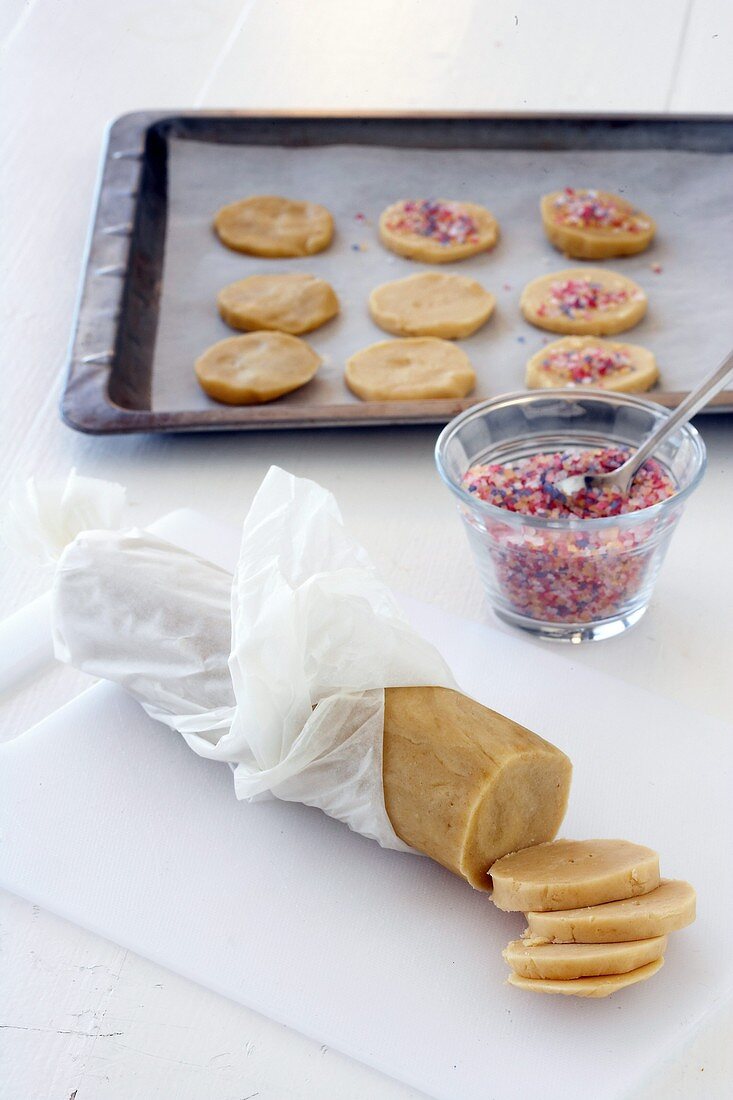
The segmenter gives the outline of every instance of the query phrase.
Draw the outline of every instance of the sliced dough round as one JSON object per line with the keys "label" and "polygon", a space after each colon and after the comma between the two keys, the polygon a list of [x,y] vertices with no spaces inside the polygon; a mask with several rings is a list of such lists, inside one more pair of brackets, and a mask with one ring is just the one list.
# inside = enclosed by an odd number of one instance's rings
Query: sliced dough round
{"label": "sliced dough round", "polygon": [[331,285],[324,280],[308,274],[289,273],[254,275],[230,284],[220,291],[217,298],[218,309],[224,321],[232,327],[241,330],[275,330],[297,335],[316,329],[338,313],[339,301]]}
{"label": "sliced dough round", "polygon": [[346,363],[345,380],[350,389],[364,401],[396,401],[464,397],[475,387],[476,377],[467,355],[459,348],[447,341],[431,337],[382,341],[372,345],[352,356]]}
{"label": "sliced dough round", "polygon": [[601,259],[639,253],[649,247],[655,232],[655,224],[653,220],[622,197],[610,192],[593,189],[567,187],[544,196],[540,205],[542,221],[547,237],[554,246],[571,258],[582,259]]}
{"label": "sliced dough round", "polygon": [[644,291],[633,281],[617,273],[601,268],[574,268],[539,277],[525,286],[520,299],[520,307],[526,320],[537,327],[557,333],[581,335],[612,335],[630,328],[637,324],[645,315],[648,303]]}
{"label": "sliced dough round", "polygon": [[588,977],[566,980],[531,979],[512,973],[508,979],[508,984],[529,991],[543,993],[570,995],[588,998],[600,998],[608,996],[627,986],[641,982],[653,976],[665,964],[662,957],[625,974]]}
{"label": "sliced dough round", "polygon": [[279,332],[264,331],[224,339],[211,346],[195,362],[195,372],[202,389],[211,397],[220,402],[233,405],[247,405],[265,403],[303,386],[314,377],[321,362],[320,358],[306,342],[294,336]]}
{"label": "sliced dough round", "polygon": [[214,227],[221,241],[228,247],[236,251],[267,257],[295,257],[316,254],[329,246],[333,236],[333,218],[325,207],[311,202],[294,200],[274,195],[255,195],[222,207],[215,215]]}
{"label": "sliced dough round", "polygon": [[463,276],[433,272],[424,272],[378,286],[370,294],[369,307],[372,318],[382,329],[399,336],[431,336],[446,339],[457,339],[471,335],[487,321],[494,309],[495,298],[475,280]]}
{"label": "sliced dough round", "polygon": [[497,221],[487,209],[479,204],[455,200],[418,198],[399,200],[385,209],[379,218],[379,235],[383,244],[392,251],[411,259],[433,263],[444,263],[463,259],[493,248],[498,240],[499,230]]}
{"label": "sliced dough round", "polygon": [[510,942],[502,954],[514,973],[529,979],[568,980],[585,977],[624,974],[636,969],[663,956],[667,942],[666,935],[652,938],[628,942],[601,944],[547,944],[542,941],[518,940]]}
{"label": "sliced dough round", "polygon": [[658,380],[659,373],[653,352],[638,345],[614,342],[591,336],[568,336],[546,345],[527,361],[526,384],[528,388],[592,386],[616,392],[640,392],[648,390]]}
{"label": "sliced dough round", "polygon": [[492,901],[503,911],[551,911],[605,903],[648,893],[659,885],[659,866],[657,853],[646,847],[623,840],[601,839],[584,841],[559,840],[527,848],[503,857],[492,866],[489,872],[493,885]]}
{"label": "sliced dough round", "polygon": [[696,896],[694,888],[687,882],[676,880],[663,880],[656,889],[637,897],[594,906],[556,912],[527,912],[528,927],[526,935],[531,938],[538,938],[555,943],[579,943],[596,944],[638,940],[666,935],[689,925],[695,920]]}

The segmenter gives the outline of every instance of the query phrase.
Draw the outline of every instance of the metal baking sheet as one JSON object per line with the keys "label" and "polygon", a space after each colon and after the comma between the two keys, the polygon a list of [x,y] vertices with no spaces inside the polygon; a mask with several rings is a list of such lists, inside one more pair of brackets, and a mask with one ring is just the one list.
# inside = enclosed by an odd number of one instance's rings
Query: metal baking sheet
{"label": "metal baking sheet", "polygon": [[[657,356],[663,377],[650,396],[671,407],[729,350],[733,328],[733,185],[733,125],[726,120],[271,119],[203,114],[179,119],[128,116],[112,129],[63,412],[70,425],[92,431],[219,429],[444,422],[470,404],[523,386],[525,359],[554,337],[523,322],[517,303],[524,283],[537,276],[571,265],[544,238],[538,214],[539,195],[567,184],[603,186],[626,194],[658,220],[658,239],[647,252],[604,264],[637,280],[648,293],[651,308],[642,323],[619,338],[649,346]],[[355,351],[387,336],[369,319],[366,301],[373,286],[426,268],[382,249],[375,231],[380,210],[400,196],[427,195],[482,201],[498,216],[503,235],[494,251],[440,269],[474,276],[497,296],[496,313],[484,328],[462,343],[479,377],[475,392],[464,400],[379,403],[359,402],[343,383],[343,362]],[[306,338],[325,361],[315,380],[301,390],[262,407],[230,408],[213,403],[198,387],[191,367],[198,353],[232,332],[215,311],[218,289],[253,272],[308,271],[330,280],[342,301],[341,315]],[[231,252],[219,243],[210,226],[216,208],[246,194],[270,192],[308,198],[328,206],[337,222],[334,244],[320,255],[294,260],[267,260]],[[715,409],[733,409],[733,392],[719,394]],[[128,220],[119,212],[128,203]]]}

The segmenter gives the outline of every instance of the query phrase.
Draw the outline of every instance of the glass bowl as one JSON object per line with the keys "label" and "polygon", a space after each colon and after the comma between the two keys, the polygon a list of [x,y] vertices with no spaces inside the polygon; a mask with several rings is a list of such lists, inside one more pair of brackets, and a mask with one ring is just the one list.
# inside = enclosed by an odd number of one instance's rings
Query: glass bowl
{"label": "glass bowl", "polygon": [[574,642],[609,638],[637,623],[647,608],[654,582],[686,500],[702,479],[706,463],[705,447],[696,429],[688,424],[675,431],[653,454],[675,481],[676,494],[648,508],[618,516],[588,519],[577,517],[546,518],[513,513],[477,498],[461,486],[466,473],[473,465],[512,462],[537,454],[620,445],[634,448],[669,414],[663,407],[635,395],[598,390],[548,389],[506,395],[475,406],[448,423],[436,444],[436,464],[441,477],[455,495],[476,563],[493,609],[501,620],[544,638]]}

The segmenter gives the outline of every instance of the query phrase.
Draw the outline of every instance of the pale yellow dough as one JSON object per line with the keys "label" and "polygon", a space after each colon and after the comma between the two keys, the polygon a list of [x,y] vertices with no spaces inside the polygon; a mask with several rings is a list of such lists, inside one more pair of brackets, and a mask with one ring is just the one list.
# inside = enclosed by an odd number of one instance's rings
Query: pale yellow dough
{"label": "pale yellow dough", "polygon": [[381,341],[351,356],[346,365],[345,378],[348,386],[360,398],[367,401],[400,401],[464,397],[475,387],[476,377],[467,354],[448,341],[430,337]]}
{"label": "pale yellow dough", "polygon": [[400,255],[418,261],[430,263],[443,263],[461,260],[491,249],[496,245],[499,234],[498,222],[486,208],[478,204],[464,201],[440,199],[435,201],[448,206],[458,214],[464,214],[475,223],[476,231],[470,240],[443,243],[435,238],[397,228],[396,223],[403,216],[405,203],[425,201],[421,199],[408,200],[404,199],[392,204],[384,210],[379,219],[379,235],[382,242],[387,248]]}
{"label": "pale yellow dough", "polygon": [[[549,343],[537,352],[528,360],[526,370],[526,384],[528,388],[569,387],[589,385],[615,392],[641,392],[650,389],[660,377],[654,353],[638,345],[608,341],[600,337],[586,336],[569,336]],[[555,369],[552,365],[552,357],[559,353],[571,354],[600,355],[616,354],[624,357],[626,362],[622,370],[612,372],[588,382],[574,382],[568,370]]]}
{"label": "pale yellow dough", "polygon": [[305,385],[314,377],[321,362],[320,358],[306,342],[294,336],[280,332],[264,331],[225,339],[208,348],[195,362],[195,372],[202,389],[211,397],[220,402],[233,405],[250,405],[268,402]]}
{"label": "pale yellow dough", "polygon": [[576,195],[591,198],[595,196],[603,203],[612,204],[623,220],[623,224],[612,226],[603,225],[569,224],[562,217],[566,196],[565,191],[555,191],[543,197],[540,205],[542,221],[547,237],[554,246],[571,258],[580,259],[601,259],[634,254],[644,251],[652,241],[655,231],[655,223],[651,218],[619,195],[600,190],[576,189]]}
{"label": "pale yellow dough", "polygon": [[375,322],[386,331],[399,336],[429,336],[447,339],[457,339],[471,335],[489,319],[495,304],[494,296],[485,290],[477,281],[463,276],[433,272],[423,272],[392,282],[382,284],[372,291],[369,300],[370,313]]}
{"label": "pale yellow dough", "polygon": [[596,944],[550,944],[528,940],[517,940],[510,942],[502,954],[514,973],[529,979],[570,980],[578,978],[625,974],[662,957],[666,948],[667,936],[629,942]]}
{"label": "pale yellow dough", "polygon": [[[645,315],[648,302],[644,291],[630,279],[606,269],[585,267],[565,270],[539,277],[526,285],[520,299],[520,307],[526,320],[542,329],[567,335],[612,335],[626,330],[637,324]],[[572,308],[570,314],[564,312],[554,293],[562,288],[571,280],[576,286],[620,296],[620,300],[594,307]]]}
{"label": "pale yellow dough", "polygon": [[624,974],[589,977],[567,980],[530,979],[512,973],[508,979],[508,983],[518,988],[533,992],[578,996],[586,998],[600,998],[608,996],[627,986],[643,981],[653,976],[662,966],[664,962],[663,957]]}
{"label": "pale yellow dough", "polygon": [[397,834],[403,841],[467,880],[475,889],[489,889],[488,869],[498,856],[517,847],[551,839],[557,833],[566,809],[572,772],[571,763],[561,751],[532,732],[458,692],[439,687],[386,688],[383,743],[383,783],[386,812]]}
{"label": "pale yellow dough", "polygon": [[221,241],[232,250],[265,257],[295,257],[316,254],[328,247],[333,237],[333,220],[327,208],[315,203],[270,195],[255,195],[222,207],[215,215],[214,227]]}
{"label": "pale yellow dough", "polygon": [[226,323],[238,330],[276,330],[296,335],[316,329],[338,313],[339,301],[331,285],[324,280],[308,274],[288,273],[253,275],[224,287],[218,294],[217,303],[220,314]]}
{"label": "pale yellow dough", "polygon": [[615,943],[665,935],[689,925],[695,920],[696,900],[695,890],[688,882],[675,880],[663,880],[654,891],[632,898],[594,906],[556,912],[527,912],[527,937],[539,938],[556,943]]}
{"label": "pale yellow dough", "polygon": [[580,841],[563,839],[517,851],[497,861],[490,870],[493,887],[492,901],[503,911],[552,911],[605,903],[647,893],[660,885],[658,853],[646,847],[623,840],[607,839]]}

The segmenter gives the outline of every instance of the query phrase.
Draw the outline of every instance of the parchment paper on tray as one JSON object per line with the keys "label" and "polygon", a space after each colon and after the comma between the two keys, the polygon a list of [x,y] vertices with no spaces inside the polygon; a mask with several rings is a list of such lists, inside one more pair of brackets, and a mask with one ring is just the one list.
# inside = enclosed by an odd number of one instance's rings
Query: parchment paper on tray
{"label": "parchment paper on tray", "polygon": [[[168,167],[169,205],[160,313],[153,365],[152,408],[158,411],[187,411],[217,407],[197,386],[192,362],[209,345],[232,334],[216,311],[216,294],[225,284],[257,272],[307,271],[331,281],[342,302],[342,314],[306,338],[325,361],[312,383],[277,402],[295,406],[357,402],[343,382],[343,365],[351,353],[387,337],[369,318],[366,298],[375,285],[419,271],[425,267],[389,253],[377,241],[376,222],[383,208],[400,197],[417,196],[471,199],[485,204],[500,221],[501,239],[493,251],[450,266],[450,270],[476,278],[498,297],[495,315],[475,336],[461,342],[478,375],[475,400],[523,388],[525,360],[552,338],[522,321],[517,303],[524,283],[537,276],[573,265],[546,241],[538,213],[541,194],[566,185],[599,186],[624,194],[657,220],[658,236],[648,252],[606,263],[640,283],[651,299],[647,318],[623,337],[649,347],[659,359],[662,391],[686,391],[728,350],[733,322],[733,202],[733,164],[731,156],[662,150],[549,152],[496,150],[433,150],[351,145],[311,147],[239,146],[171,139]],[[218,242],[210,225],[219,206],[253,193],[277,193],[324,203],[335,217],[336,237],[327,252],[301,259],[272,261],[233,253]]]}

